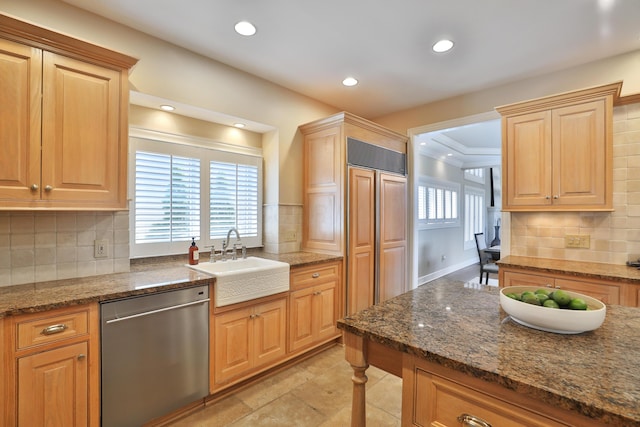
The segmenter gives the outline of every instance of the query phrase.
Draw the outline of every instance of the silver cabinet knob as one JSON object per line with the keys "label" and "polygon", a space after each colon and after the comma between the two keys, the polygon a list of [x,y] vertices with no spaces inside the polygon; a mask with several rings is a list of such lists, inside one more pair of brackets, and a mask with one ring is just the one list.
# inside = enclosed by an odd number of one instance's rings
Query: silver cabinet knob
{"label": "silver cabinet knob", "polygon": [[32,184],[30,188],[32,191],[36,191],[39,190],[39,186],[36,184]]}
{"label": "silver cabinet knob", "polygon": [[78,360],[82,360],[87,356],[84,354],[79,354],[77,357]]}
{"label": "silver cabinet knob", "polygon": [[54,188],[50,185],[46,185],[44,188],[45,191],[48,192],[52,191],[53,189]]}

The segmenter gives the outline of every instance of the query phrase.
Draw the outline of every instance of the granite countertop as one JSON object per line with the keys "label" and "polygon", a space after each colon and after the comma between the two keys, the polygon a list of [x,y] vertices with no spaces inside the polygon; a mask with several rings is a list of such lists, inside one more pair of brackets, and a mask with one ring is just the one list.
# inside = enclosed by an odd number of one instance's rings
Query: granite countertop
{"label": "granite countertop", "polygon": [[[187,256],[166,257],[132,260],[130,272],[26,284],[0,287],[0,317],[49,310],[62,307],[109,300],[210,283],[214,278],[210,275],[185,267]],[[302,252],[283,254],[271,254],[250,249],[248,256],[257,256],[287,262],[293,268],[312,265],[342,258],[336,256]],[[208,253],[202,255],[202,261],[208,261]]]}
{"label": "granite countertop", "polygon": [[625,265],[563,260],[532,257],[516,256],[507,256],[496,262],[502,266],[516,268],[524,268],[528,270],[534,270],[543,273],[557,273],[583,277],[590,277],[596,279],[618,281],[622,280],[634,284],[640,284],[640,270],[634,267],[630,267]]}
{"label": "granite countertop", "polygon": [[407,293],[338,321],[339,328],[400,351],[414,355],[487,381],[494,382],[552,405],[577,412],[607,424],[625,426],[640,425],[640,370],[637,365],[640,352],[640,309],[613,305],[607,307],[607,314],[604,324],[596,330],[575,335],[560,335],[527,328],[512,321],[500,308],[498,288],[481,285],[466,285],[461,282],[444,279],[438,279]]}

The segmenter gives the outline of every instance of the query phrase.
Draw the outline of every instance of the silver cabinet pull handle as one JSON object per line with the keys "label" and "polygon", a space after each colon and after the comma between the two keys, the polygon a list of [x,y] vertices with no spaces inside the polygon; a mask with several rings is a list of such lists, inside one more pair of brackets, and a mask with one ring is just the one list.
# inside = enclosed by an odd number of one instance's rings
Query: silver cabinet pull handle
{"label": "silver cabinet pull handle", "polygon": [[478,417],[472,415],[466,414],[462,414],[456,418],[463,426],[474,427],[492,427],[491,424]]}
{"label": "silver cabinet pull handle", "polygon": [[46,185],[44,188],[45,191],[48,192],[52,191],[53,189],[54,188],[50,185]]}
{"label": "silver cabinet pull handle", "polygon": [[85,358],[87,356],[84,354],[79,354],[77,357],[78,360],[81,360]]}
{"label": "silver cabinet pull handle", "polygon": [[60,333],[69,328],[66,324],[55,324],[57,325],[52,325],[45,328],[41,331],[42,336],[43,335],[51,335],[55,334]]}
{"label": "silver cabinet pull handle", "polygon": [[39,190],[39,186],[36,184],[32,184],[30,188],[32,191],[36,191]]}
{"label": "silver cabinet pull handle", "polygon": [[316,273],[318,272],[312,274],[312,278],[315,278],[313,279],[320,277],[320,273]]}

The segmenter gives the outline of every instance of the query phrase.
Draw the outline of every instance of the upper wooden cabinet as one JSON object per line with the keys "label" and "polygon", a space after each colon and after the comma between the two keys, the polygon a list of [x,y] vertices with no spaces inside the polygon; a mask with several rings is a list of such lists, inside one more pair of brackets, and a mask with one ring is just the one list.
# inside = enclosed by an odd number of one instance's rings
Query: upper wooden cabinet
{"label": "upper wooden cabinet", "polygon": [[613,209],[613,186],[612,121],[614,97],[619,96],[622,82],[500,107],[496,109],[502,116],[502,168],[504,176],[503,185],[503,211],[574,211],[583,210],[606,211]]}
{"label": "upper wooden cabinet", "polygon": [[133,58],[0,15],[0,142],[3,154],[0,158],[0,209],[26,209],[113,210],[126,208],[128,117],[128,69],[138,61]]}

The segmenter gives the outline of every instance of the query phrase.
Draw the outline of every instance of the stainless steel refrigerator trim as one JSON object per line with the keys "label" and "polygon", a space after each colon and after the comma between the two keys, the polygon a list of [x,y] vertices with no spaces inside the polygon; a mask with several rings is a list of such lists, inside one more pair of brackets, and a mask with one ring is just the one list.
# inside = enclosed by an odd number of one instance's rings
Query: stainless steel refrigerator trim
{"label": "stainless steel refrigerator trim", "polygon": [[101,326],[102,338],[101,349],[102,427],[120,427],[139,426],[146,422],[206,397],[209,391],[209,288],[205,285],[122,299],[101,303]]}

